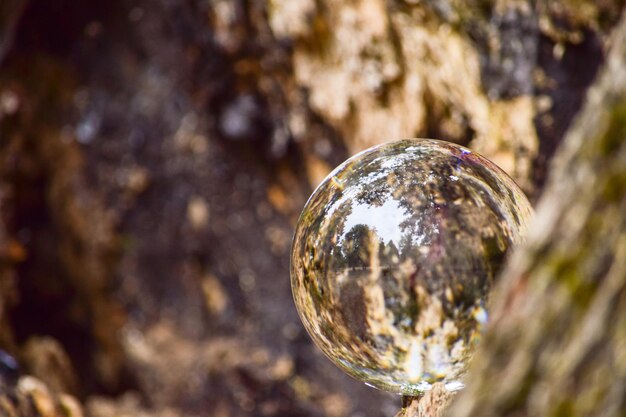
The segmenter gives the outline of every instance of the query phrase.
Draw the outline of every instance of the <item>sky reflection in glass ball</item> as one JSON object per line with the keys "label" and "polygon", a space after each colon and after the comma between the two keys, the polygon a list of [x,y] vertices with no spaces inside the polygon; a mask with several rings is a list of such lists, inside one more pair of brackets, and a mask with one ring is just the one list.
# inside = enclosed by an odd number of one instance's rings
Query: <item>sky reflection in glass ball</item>
{"label": "sky reflection in glass ball", "polygon": [[462,376],[488,317],[489,294],[510,247],[522,241],[532,210],[524,194],[504,172],[488,160],[458,145],[434,140],[403,140],[369,149],[349,159],[333,171],[315,191],[305,206],[295,232],[291,262],[291,282],[296,306],[306,329],[314,341],[331,360],[350,375],[374,387],[403,395],[417,395],[429,389],[432,383],[440,381],[452,390],[462,387]]}

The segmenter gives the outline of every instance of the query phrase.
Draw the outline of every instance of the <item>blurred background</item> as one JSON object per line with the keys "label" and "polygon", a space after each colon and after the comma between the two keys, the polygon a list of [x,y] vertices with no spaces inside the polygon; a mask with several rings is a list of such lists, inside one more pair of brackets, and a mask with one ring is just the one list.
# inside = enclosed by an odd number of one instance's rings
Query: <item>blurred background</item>
{"label": "blurred background", "polygon": [[602,63],[624,0],[107,0],[0,0],[0,415],[71,416],[324,416],[335,417],[394,416],[401,399],[369,388],[342,374],[309,342],[292,303],[288,269],[292,230],[306,198],[327,173],[351,154],[377,143],[408,137],[433,137],[469,146],[503,167],[534,201],[540,193],[550,159]]}

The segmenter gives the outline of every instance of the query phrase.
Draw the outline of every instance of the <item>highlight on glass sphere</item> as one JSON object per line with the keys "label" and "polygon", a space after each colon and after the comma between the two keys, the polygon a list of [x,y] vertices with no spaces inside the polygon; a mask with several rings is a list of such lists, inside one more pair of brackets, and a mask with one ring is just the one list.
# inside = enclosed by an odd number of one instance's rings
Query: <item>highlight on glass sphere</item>
{"label": "highlight on glass sphere", "polygon": [[305,327],[317,346],[337,365],[350,375],[374,387],[402,395],[421,395],[436,382],[442,382],[450,391],[463,387],[462,377],[488,316],[489,295],[509,249],[523,239],[532,210],[527,198],[511,178],[493,163],[464,147],[442,141],[410,139],[381,145],[359,153],[336,168],[316,189],[305,206],[296,228],[291,255],[291,285],[297,309]]}

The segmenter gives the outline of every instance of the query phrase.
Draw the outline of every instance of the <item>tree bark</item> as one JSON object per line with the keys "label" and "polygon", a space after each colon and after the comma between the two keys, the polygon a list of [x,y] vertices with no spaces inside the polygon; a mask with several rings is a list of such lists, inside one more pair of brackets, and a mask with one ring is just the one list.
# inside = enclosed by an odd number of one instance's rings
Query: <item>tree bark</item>
{"label": "tree bark", "polygon": [[28,0],[5,0],[0,5],[0,65],[2,62],[4,57],[12,42],[16,26],[20,16]]}
{"label": "tree bark", "polygon": [[548,185],[540,202],[527,245],[515,254],[504,274],[494,299],[493,321],[474,359],[467,378],[467,388],[456,400],[446,415],[453,416],[623,416],[626,412],[626,19],[622,21],[612,40],[613,46],[602,74],[589,93],[583,110],[568,134],[554,162]]}
{"label": "tree bark", "polygon": [[[604,59],[605,43],[624,0],[424,0],[317,0],[111,1],[51,0],[26,1],[0,0],[0,414],[26,416],[90,415],[98,417],[206,415],[381,416],[394,414],[400,399],[376,392],[340,374],[309,345],[294,310],[288,282],[288,253],[293,224],[309,192],[336,164],[366,146],[404,137],[429,136],[468,145],[503,166],[531,195],[542,187],[545,166]],[[595,104],[571,134],[539,211],[537,230],[525,255],[519,255],[508,271],[495,312],[500,315],[477,357],[467,388],[451,412],[502,415],[518,410],[529,415],[558,405],[562,415],[588,398],[622,394],[623,336],[617,278],[623,265],[623,144],[608,139],[620,136],[620,80],[605,81],[595,91]],[[438,388],[404,410],[405,415],[441,415],[449,396]],[[586,387],[566,376],[575,374],[591,389],[575,399]],[[624,61],[613,57],[613,74]]]}
{"label": "tree bark", "polygon": [[434,384],[433,387],[420,398],[415,397],[406,399],[406,402],[396,417],[443,417],[450,402],[454,397],[454,393],[449,391],[441,384]]}

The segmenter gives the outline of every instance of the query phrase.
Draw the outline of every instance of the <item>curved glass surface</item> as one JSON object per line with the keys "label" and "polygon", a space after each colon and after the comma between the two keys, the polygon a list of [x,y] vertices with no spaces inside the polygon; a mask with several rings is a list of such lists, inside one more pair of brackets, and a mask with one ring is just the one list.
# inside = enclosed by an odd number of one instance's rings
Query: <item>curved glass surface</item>
{"label": "curved glass surface", "polygon": [[369,149],[351,158],[335,169],[315,191],[305,206],[297,226],[292,249],[291,278],[295,302],[304,325],[314,341],[330,359],[349,374],[372,386],[400,394],[415,395],[427,390],[433,382],[443,381],[450,390],[462,387],[462,375],[488,315],[489,292],[511,246],[521,241],[532,209],[523,193],[505,173],[488,160],[460,146],[435,140],[404,140]]}

